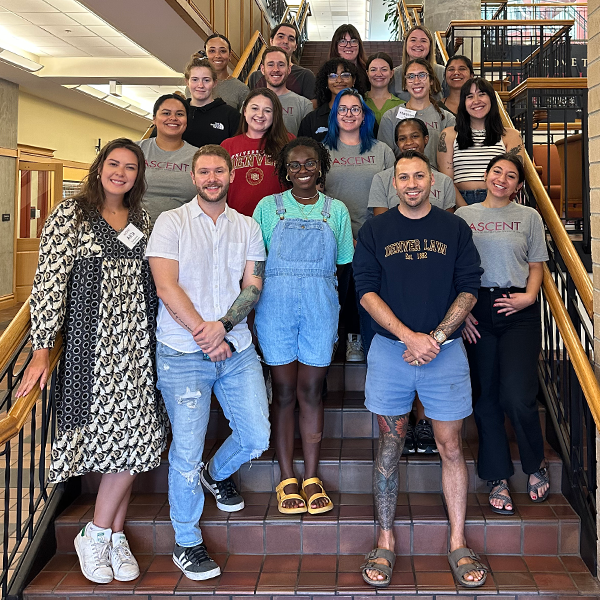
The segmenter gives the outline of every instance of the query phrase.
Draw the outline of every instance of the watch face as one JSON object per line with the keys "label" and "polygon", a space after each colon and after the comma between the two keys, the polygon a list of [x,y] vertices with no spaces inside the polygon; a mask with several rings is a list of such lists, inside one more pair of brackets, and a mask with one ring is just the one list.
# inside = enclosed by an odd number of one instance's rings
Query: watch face
{"label": "watch face", "polygon": [[434,333],[434,337],[438,342],[443,343],[446,339],[446,335],[441,331],[437,331]]}

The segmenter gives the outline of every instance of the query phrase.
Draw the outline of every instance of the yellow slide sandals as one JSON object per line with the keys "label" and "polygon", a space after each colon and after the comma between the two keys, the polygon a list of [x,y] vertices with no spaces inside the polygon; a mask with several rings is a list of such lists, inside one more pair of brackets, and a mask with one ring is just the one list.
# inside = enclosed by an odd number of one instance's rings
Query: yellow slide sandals
{"label": "yellow slide sandals", "polygon": [[[317,476],[303,481],[301,495],[306,505],[309,514],[319,514],[327,512],[333,509],[333,503],[324,490],[322,482]],[[314,483],[320,487],[321,491],[308,498],[305,492],[305,487]],[[312,508],[311,506],[312,502],[320,498],[327,498],[327,505],[317,508]]]}
{"label": "yellow slide sandals", "polygon": [[[277,485],[276,490],[278,505],[278,510],[283,514],[298,514],[307,512],[307,506],[305,498],[299,494],[295,493],[287,494],[283,491],[285,487],[290,484],[294,484],[299,485],[298,479],[294,478],[289,478],[284,480],[283,480]],[[294,508],[289,508],[283,507],[283,502],[286,500],[292,500],[292,499],[301,501],[305,505]]]}

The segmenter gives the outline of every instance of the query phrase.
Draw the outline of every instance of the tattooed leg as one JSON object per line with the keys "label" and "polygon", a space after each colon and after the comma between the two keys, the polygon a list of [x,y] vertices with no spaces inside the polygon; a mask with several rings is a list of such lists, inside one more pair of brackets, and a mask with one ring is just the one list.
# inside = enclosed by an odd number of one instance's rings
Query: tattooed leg
{"label": "tattooed leg", "polygon": [[[374,466],[373,477],[374,496],[375,510],[380,527],[377,547],[394,551],[395,545],[395,539],[393,533],[393,527],[399,487],[398,476],[398,469],[407,431],[409,413],[397,416],[377,416],[379,427],[379,447]],[[385,579],[377,569],[367,570],[367,575],[370,579],[377,580]],[[390,564],[384,559],[375,560],[382,564]]]}

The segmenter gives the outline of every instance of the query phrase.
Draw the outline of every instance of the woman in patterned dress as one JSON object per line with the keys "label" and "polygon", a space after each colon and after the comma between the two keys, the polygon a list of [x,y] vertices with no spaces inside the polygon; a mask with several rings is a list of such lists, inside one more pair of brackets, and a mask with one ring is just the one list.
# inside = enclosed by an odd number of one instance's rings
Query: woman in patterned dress
{"label": "woman in patterned dress", "polygon": [[55,388],[57,434],[53,444],[49,482],[58,482],[90,472],[102,472],[93,518],[74,539],[83,574],[94,583],[109,583],[113,578],[126,582],[139,576],[139,567],[129,548],[123,529],[133,482],[137,473],[158,467],[165,442],[164,422],[155,391],[155,376],[153,364],[156,296],[148,263],[144,258],[150,226],[148,214],[141,208],[145,187],[145,163],[142,151],[131,140],[120,138],[105,145],[95,160],[79,194],[59,204],[47,219],[41,236],[39,261],[30,298],[32,357],[16,396],[26,396],[38,382],[43,390],[49,377],[49,351],[54,345],[58,331],[62,331],[64,347]]}

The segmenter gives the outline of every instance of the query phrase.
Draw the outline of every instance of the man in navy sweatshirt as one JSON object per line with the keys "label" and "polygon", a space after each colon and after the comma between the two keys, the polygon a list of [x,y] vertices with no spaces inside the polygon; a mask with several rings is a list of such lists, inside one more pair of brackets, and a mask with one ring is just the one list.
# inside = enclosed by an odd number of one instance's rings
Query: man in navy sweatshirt
{"label": "man in navy sweatshirt", "polygon": [[442,483],[450,524],[450,565],[458,582],[471,588],[484,584],[487,569],[466,545],[464,530],[468,486],[467,469],[462,450],[462,420],[472,413],[471,389],[468,363],[460,332],[464,320],[476,302],[482,271],[479,257],[468,225],[459,218],[430,204],[429,198],[433,177],[429,160],[420,152],[408,151],[401,154],[396,162],[393,182],[399,198],[398,207],[367,221],[359,232],[353,265],[357,291],[362,305],[371,315],[376,334],[369,353],[365,392],[367,408],[377,415],[380,430],[379,448],[374,467],[374,485],[375,507],[380,527],[377,549],[368,554],[362,574],[366,582],[381,587],[389,583],[393,566],[395,542],[393,527],[398,490],[398,466],[402,453],[410,412],[416,391],[424,406],[426,416],[432,419],[435,436],[442,462]]}

